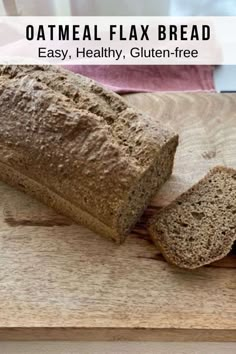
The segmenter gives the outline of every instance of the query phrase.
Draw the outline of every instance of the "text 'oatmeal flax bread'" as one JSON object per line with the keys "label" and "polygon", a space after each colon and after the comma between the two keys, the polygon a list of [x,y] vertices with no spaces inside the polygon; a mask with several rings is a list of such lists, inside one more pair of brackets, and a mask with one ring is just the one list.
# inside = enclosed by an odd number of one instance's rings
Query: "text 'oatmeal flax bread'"
{"label": "text 'oatmeal flax bread'", "polygon": [[116,94],[106,90],[93,81],[60,68],[49,66],[0,66],[0,110],[1,114],[0,137],[0,179],[32,195],[63,214],[99,233],[121,242],[142,213],[148,202],[158,189],[171,175],[175,151],[178,143],[178,136],[164,127],[158,120],[158,116],[153,118],[138,112]]}
{"label": "text 'oatmeal flax bread'", "polygon": [[150,222],[149,232],[154,242],[168,261],[180,267],[185,268],[193,269],[220,259],[227,255],[230,251],[236,239],[236,170],[223,167],[215,167],[204,178],[155,216]]}

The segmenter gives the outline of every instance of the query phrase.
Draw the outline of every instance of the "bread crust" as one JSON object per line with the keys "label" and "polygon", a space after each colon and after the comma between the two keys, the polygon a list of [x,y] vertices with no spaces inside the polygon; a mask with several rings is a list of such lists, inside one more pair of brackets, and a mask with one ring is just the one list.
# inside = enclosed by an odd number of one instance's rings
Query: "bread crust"
{"label": "bread crust", "polygon": [[[17,187],[17,178],[33,181],[39,185],[40,193],[33,192],[29,182],[25,191],[36,196],[40,200],[87,226],[99,233],[121,242],[134,224],[152,196],[171,174],[174,156],[179,137],[164,127],[156,120],[141,114],[131,107],[117,95],[104,89],[93,81],[70,73],[60,68],[43,66],[1,66],[0,71],[0,109],[2,122],[0,128],[0,161],[2,171],[5,166],[11,170],[11,175],[4,177],[4,171],[0,172],[3,180]],[[45,195],[50,191],[57,202],[49,202]],[[74,208],[74,212],[69,212],[64,203],[70,203]],[[79,215],[84,213],[85,217]]]}

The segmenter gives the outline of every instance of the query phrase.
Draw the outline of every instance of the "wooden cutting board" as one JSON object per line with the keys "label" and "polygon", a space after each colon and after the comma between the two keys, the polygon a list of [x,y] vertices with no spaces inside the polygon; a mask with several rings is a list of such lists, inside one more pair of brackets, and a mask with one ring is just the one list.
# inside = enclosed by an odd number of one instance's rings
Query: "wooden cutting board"
{"label": "wooden cutting board", "polygon": [[157,249],[153,246],[145,229],[146,220],[159,208],[167,204],[203,176],[211,167],[220,164],[236,168],[236,95],[230,94],[225,95],[197,93],[193,94],[135,94],[126,96],[128,101],[141,109],[155,116],[156,112],[162,112],[163,122],[177,130],[180,135],[180,143],[177,154],[173,175],[154,199],[140,222],[124,244],[119,246],[70,221],[32,199],[0,182],[0,338],[5,340],[10,339],[52,339],[114,340],[125,339],[131,340],[190,341],[202,340],[211,341],[236,341],[236,255],[232,254],[223,260],[209,266],[193,271],[179,269],[166,263]]}

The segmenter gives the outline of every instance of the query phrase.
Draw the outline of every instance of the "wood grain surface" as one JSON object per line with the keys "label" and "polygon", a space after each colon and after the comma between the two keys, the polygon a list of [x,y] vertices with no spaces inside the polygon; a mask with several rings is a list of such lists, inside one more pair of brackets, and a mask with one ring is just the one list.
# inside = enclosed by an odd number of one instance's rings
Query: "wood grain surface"
{"label": "wood grain surface", "polygon": [[193,94],[136,94],[125,96],[129,102],[154,116],[157,111],[163,112],[163,122],[177,130],[181,136],[172,177],[155,197],[132,233],[124,244],[119,246],[103,238],[59,215],[36,201],[0,182],[0,338],[5,340],[14,339],[45,339],[122,340],[229,341],[236,341],[236,256],[234,252],[223,260],[195,271],[186,271],[167,264],[151,242],[145,228],[147,219],[162,206],[166,205],[200,178],[213,166],[220,164],[236,168],[236,95],[197,93]]}

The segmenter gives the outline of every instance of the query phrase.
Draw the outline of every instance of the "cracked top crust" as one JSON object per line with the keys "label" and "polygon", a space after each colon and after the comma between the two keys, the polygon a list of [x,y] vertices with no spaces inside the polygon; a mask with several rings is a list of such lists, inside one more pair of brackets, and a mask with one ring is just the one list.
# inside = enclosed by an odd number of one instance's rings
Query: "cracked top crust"
{"label": "cracked top crust", "polygon": [[[104,89],[93,81],[84,77],[75,75],[63,69],[49,66],[0,66],[0,96],[1,104],[0,147],[0,160],[6,164],[19,170],[27,176],[38,180],[45,185],[57,192],[63,189],[63,197],[67,198],[88,211],[93,210],[93,215],[113,226],[118,212],[130,189],[151,166],[165,143],[176,135],[165,128],[157,121],[136,111],[117,95]],[[81,199],[81,195],[87,196]]]}

